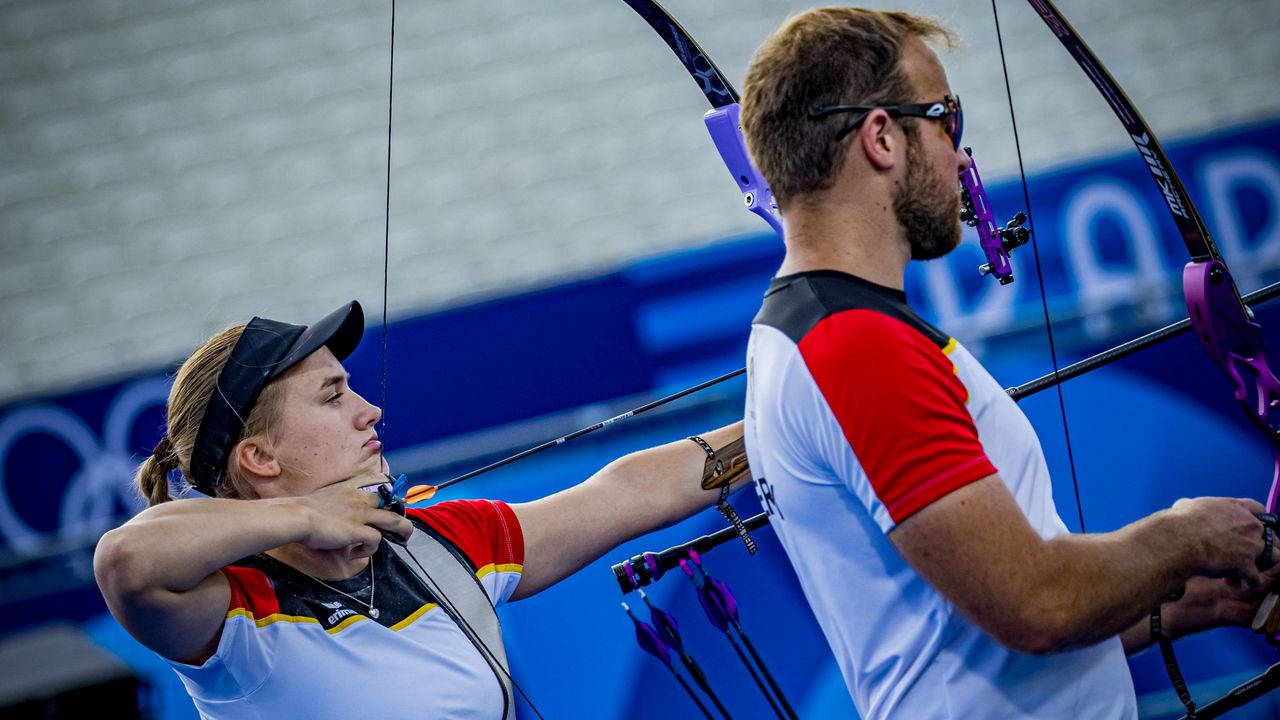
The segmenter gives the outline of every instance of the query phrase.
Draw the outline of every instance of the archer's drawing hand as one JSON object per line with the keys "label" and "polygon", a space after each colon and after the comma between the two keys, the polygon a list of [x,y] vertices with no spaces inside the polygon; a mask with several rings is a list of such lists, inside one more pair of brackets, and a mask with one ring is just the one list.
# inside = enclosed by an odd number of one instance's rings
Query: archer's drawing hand
{"label": "archer's drawing hand", "polygon": [[1179,500],[1170,511],[1184,519],[1191,551],[1197,559],[1198,574],[1211,578],[1227,578],[1238,584],[1242,591],[1250,593],[1270,585],[1271,580],[1257,569],[1257,559],[1264,549],[1263,525],[1255,515],[1263,510],[1260,503],[1249,499],[1205,497]]}
{"label": "archer's drawing hand", "polygon": [[[382,539],[381,531],[387,531],[408,539],[413,530],[409,520],[393,512],[378,508],[380,499],[377,494],[363,491],[358,487],[366,482],[354,481],[321,488],[301,499],[301,506],[305,509],[309,531],[302,542],[307,547],[318,550],[336,550],[346,548],[351,559],[372,556]],[[378,476],[384,483],[386,477]],[[371,475],[368,481],[375,482]]]}
{"label": "archer's drawing hand", "polygon": [[1249,626],[1254,618],[1260,603],[1280,572],[1280,566],[1262,573],[1267,579],[1263,586],[1249,587],[1235,579],[1196,577],[1186,583],[1184,595],[1177,601],[1163,605],[1164,626],[1169,636],[1176,638],[1222,626]]}

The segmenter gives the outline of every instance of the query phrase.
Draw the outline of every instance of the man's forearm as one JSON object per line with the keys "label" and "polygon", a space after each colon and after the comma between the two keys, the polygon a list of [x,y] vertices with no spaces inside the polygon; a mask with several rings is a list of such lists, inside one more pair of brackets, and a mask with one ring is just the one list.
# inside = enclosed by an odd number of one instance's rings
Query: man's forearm
{"label": "man's forearm", "polygon": [[1158,513],[1112,533],[1060,537],[1048,543],[1049,561],[1041,567],[1040,582],[1046,583],[1040,595],[1041,612],[1052,636],[1052,650],[1063,650],[1092,644],[1121,633],[1127,643],[1135,641],[1149,643],[1149,629],[1142,641],[1143,625],[1152,609],[1194,574],[1194,552],[1185,541],[1177,520],[1167,513]]}

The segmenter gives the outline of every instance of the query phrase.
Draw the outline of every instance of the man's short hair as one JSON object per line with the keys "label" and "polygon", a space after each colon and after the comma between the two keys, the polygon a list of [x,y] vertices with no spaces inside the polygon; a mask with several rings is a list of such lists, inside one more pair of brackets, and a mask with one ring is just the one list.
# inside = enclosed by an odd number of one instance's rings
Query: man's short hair
{"label": "man's short hair", "polygon": [[760,46],[746,74],[741,119],[750,154],[770,186],[782,209],[794,198],[830,187],[844,163],[850,143],[831,142],[848,116],[838,114],[815,120],[808,117],[815,108],[829,104],[880,105],[919,101],[901,63],[904,45],[909,39],[940,40],[949,48],[960,44],[956,33],[935,19],[902,12],[885,12],[858,8],[834,7],[811,10],[788,20]]}

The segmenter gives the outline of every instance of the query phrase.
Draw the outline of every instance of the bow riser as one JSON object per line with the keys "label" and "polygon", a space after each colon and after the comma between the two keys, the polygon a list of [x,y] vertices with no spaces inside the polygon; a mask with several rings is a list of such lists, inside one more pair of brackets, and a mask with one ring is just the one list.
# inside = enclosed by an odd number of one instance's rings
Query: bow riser
{"label": "bow riser", "polygon": [[[1280,491],[1280,382],[1268,366],[1264,332],[1252,319],[1200,213],[1196,209],[1162,147],[1136,109],[1106,69],[1049,0],[1027,0],[1103,95],[1135,144],[1162,195],[1192,259],[1184,269],[1183,282],[1190,319],[1203,349],[1228,377],[1237,403],[1252,423],[1267,436],[1275,455],[1275,468],[1266,506],[1268,512],[1275,512]],[[1279,684],[1273,668],[1198,712],[1180,677],[1170,644],[1161,642],[1170,676],[1190,718],[1215,716],[1267,691]],[[1268,633],[1268,640],[1280,646],[1280,633]],[[1153,615],[1153,632],[1159,617],[1158,612]]]}
{"label": "bow riser", "polygon": [[1222,370],[1232,385],[1235,399],[1252,423],[1268,437],[1276,458],[1276,471],[1266,505],[1266,512],[1276,513],[1280,495],[1280,383],[1268,366],[1264,330],[1237,304],[1229,271],[1222,261],[1189,262],[1184,269],[1183,282],[1189,315],[1197,337],[1205,351]]}
{"label": "bow riser", "polygon": [[740,129],[740,105],[736,102],[725,106],[714,108],[703,117],[714,144],[726,166],[739,185],[746,208],[766,221],[779,237],[784,237],[781,215],[768,184],[751,160]]}

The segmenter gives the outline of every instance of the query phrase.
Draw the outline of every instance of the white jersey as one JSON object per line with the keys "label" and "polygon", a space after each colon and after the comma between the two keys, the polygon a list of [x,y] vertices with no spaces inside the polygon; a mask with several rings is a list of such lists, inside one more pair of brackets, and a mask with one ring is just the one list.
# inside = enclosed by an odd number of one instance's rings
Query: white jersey
{"label": "white jersey", "polygon": [[998,472],[1032,526],[1045,540],[1069,532],[1054,508],[1046,462],[1031,424],[985,369],[957,342],[921,320],[906,304],[905,294],[837,271],[819,271],[775,278],[753,325],[748,352],[746,446],[758,493],[837,660],[857,708],[866,720],[889,718],[1137,718],[1135,694],[1119,638],[1068,653],[1034,656],[1007,649],[964,617],[900,556],[887,536],[898,523],[962,486]]}
{"label": "white jersey", "polygon": [[[365,572],[345,581],[327,581],[338,593],[267,555],[252,556],[222,570],[231,585],[231,600],[215,655],[199,666],[171,661],[203,718],[265,720],[288,718],[447,718],[463,720],[501,720],[504,707],[503,692],[490,666],[409,569],[397,560],[383,542],[371,560],[378,579],[373,589]],[[518,521],[508,505],[492,501],[466,500],[440,503],[424,510],[408,509],[409,514],[433,527],[464,555],[494,605],[505,602],[519,582],[523,559],[523,540]],[[372,594],[377,619],[364,603]]]}

